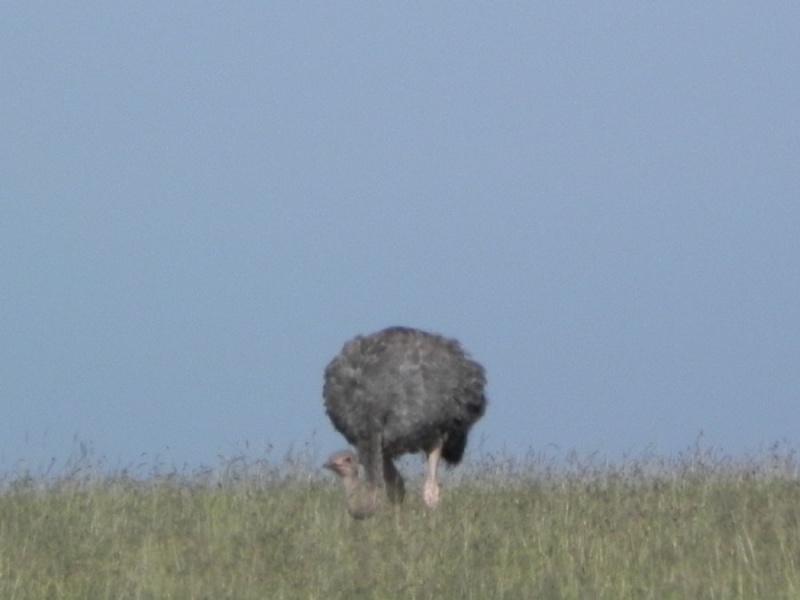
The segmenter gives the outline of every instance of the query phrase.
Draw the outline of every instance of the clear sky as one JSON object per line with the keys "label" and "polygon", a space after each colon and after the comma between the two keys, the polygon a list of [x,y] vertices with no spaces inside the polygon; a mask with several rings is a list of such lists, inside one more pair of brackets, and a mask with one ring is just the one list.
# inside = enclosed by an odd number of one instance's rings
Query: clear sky
{"label": "clear sky", "polygon": [[471,453],[577,452],[612,457],[651,451],[671,456],[699,438],[734,455],[800,441],[800,5],[792,2],[530,2],[228,2],[17,2],[3,10],[0,35],[0,470],[65,461],[81,441],[113,466],[163,460],[178,466],[216,464],[219,456],[282,456],[288,447],[310,447],[322,457],[345,444],[325,417],[321,399],[322,370],[349,337],[402,323],[457,337],[488,370],[490,406],[471,437]]}

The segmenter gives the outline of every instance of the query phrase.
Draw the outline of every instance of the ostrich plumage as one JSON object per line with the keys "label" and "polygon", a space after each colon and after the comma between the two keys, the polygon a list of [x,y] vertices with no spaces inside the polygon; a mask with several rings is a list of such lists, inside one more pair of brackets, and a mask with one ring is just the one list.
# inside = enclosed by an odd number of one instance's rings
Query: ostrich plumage
{"label": "ostrich plumage", "polygon": [[463,457],[470,428],[485,413],[485,369],[465,352],[457,341],[416,329],[392,327],[368,336],[358,336],[345,344],[342,350],[326,367],[323,394],[326,411],[334,426],[356,450],[357,456],[343,452],[335,453],[325,466],[341,476],[352,499],[357,485],[358,464],[363,464],[367,491],[359,496],[376,500],[367,506],[353,506],[348,501],[348,508],[353,516],[369,516],[377,507],[377,494],[371,492],[385,487],[390,501],[397,503],[404,498],[404,480],[392,461],[402,454],[423,451],[428,457],[427,477],[423,489],[423,500],[432,509],[439,503],[439,489],[436,473],[440,458],[450,465],[458,464]]}

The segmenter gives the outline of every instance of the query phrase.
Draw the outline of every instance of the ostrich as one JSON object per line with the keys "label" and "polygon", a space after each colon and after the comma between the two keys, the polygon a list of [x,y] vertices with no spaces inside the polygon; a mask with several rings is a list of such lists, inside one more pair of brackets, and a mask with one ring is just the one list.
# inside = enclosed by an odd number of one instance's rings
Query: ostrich
{"label": "ostrich", "polygon": [[[355,518],[367,518],[378,509],[380,493],[384,488],[391,503],[401,503],[405,495],[403,479],[392,460],[405,453],[424,451],[427,456],[427,474],[423,489],[423,501],[431,510],[438,505],[440,493],[437,477],[437,469],[440,459],[451,465],[457,465],[463,457],[470,428],[485,413],[486,403],[484,392],[486,381],[484,368],[467,354],[457,341],[411,328],[392,327],[368,336],[358,336],[345,344],[342,350],[326,367],[323,394],[326,411],[334,426],[356,450],[356,454],[348,450],[334,453],[325,465],[343,479],[348,512]],[[363,464],[366,484],[358,479],[359,464]]]}

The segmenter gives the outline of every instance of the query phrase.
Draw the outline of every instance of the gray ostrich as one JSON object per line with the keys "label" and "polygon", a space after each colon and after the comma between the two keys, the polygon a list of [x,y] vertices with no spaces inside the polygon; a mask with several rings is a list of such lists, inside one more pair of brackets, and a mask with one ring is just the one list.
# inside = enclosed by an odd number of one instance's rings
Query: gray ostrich
{"label": "gray ostrich", "polygon": [[[404,496],[404,481],[392,460],[402,454],[423,451],[427,454],[427,474],[423,489],[423,500],[430,509],[438,505],[440,493],[437,478],[437,469],[440,459],[451,465],[457,465],[463,457],[470,428],[485,413],[486,401],[484,391],[486,380],[484,368],[467,354],[457,341],[411,328],[392,327],[368,336],[358,336],[345,344],[342,350],[326,367],[323,394],[326,411],[334,426],[358,452],[346,450],[333,454],[324,466],[340,476],[344,484],[347,509],[354,518],[364,518],[373,514],[379,505],[380,492],[385,488],[390,502],[400,503]],[[358,464],[363,464],[366,482],[358,479]]]}

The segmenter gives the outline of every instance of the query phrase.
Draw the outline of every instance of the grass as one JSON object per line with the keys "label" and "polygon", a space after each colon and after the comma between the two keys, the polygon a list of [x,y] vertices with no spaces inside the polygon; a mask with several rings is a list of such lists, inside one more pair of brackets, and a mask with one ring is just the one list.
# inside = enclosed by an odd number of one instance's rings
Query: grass
{"label": "grass", "polygon": [[134,478],[125,474],[87,474],[82,467],[59,477],[7,476],[0,488],[0,599],[119,599],[474,598],[659,599],[800,598],[800,478],[791,452],[776,452],[761,460],[739,462],[696,451],[673,460],[646,458],[599,466],[576,457],[559,467],[536,460],[510,461],[487,457],[446,475],[443,502],[437,513],[426,514],[419,496],[419,472],[409,482],[409,496],[401,509],[387,507],[372,519],[357,522],[346,516],[337,482],[296,461],[277,468],[257,462],[233,461],[218,470],[188,475],[175,473]]}

